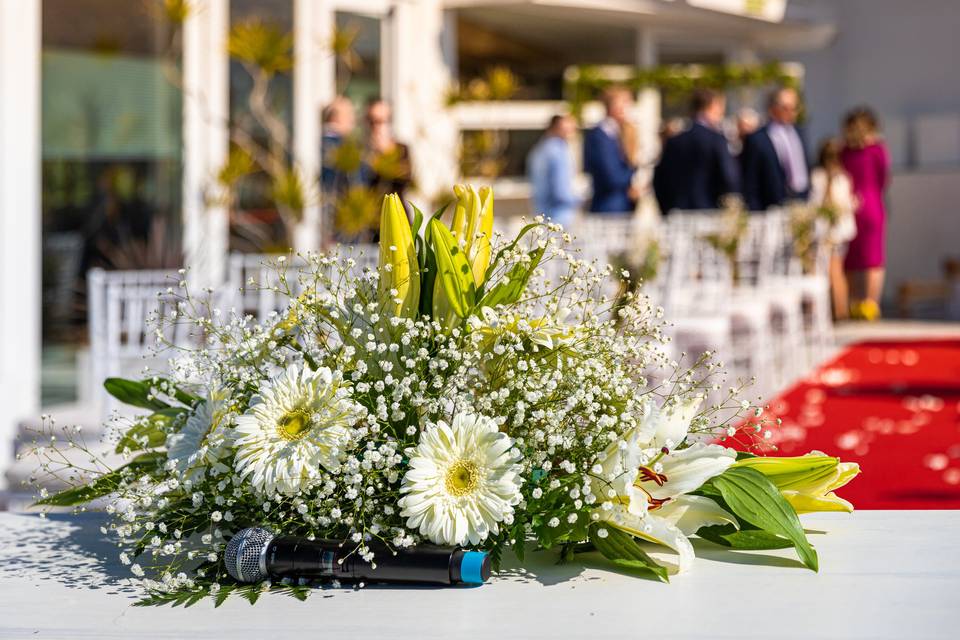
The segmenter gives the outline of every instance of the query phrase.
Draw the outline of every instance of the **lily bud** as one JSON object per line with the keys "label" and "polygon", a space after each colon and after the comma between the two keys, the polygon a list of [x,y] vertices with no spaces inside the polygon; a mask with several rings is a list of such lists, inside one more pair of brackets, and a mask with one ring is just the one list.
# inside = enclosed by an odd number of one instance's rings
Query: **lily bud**
{"label": "lily bud", "polygon": [[466,185],[455,185],[454,190],[457,200],[451,227],[451,231],[464,251],[473,274],[475,285],[479,287],[483,283],[486,270],[489,265],[491,253],[490,239],[493,231],[493,193],[490,187],[481,187],[478,191],[475,187]]}
{"label": "lily bud", "polygon": [[418,308],[420,292],[420,279],[418,259],[408,218],[398,194],[390,194],[384,197],[381,214],[379,254],[379,266],[380,276],[378,290],[378,298],[383,309],[392,311],[394,315],[411,318],[415,316]]}
{"label": "lily bud", "polygon": [[853,505],[835,494],[835,490],[845,485],[860,473],[859,465],[855,463],[842,463],[839,458],[827,456],[818,452],[812,452],[803,456],[789,457],[757,457],[740,460],[733,466],[752,468],[766,476],[780,489],[782,494],[798,513],[829,511],[853,512]]}

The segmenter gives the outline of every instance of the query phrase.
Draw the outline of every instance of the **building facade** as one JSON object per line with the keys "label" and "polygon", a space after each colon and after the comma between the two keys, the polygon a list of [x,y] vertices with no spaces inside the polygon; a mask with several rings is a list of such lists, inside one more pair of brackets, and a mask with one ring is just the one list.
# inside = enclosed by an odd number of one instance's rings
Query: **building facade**
{"label": "building facade", "polygon": [[[211,195],[211,183],[229,153],[228,125],[243,114],[244,71],[227,54],[226,40],[232,24],[254,16],[293,34],[294,67],[274,80],[270,91],[292,133],[291,153],[303,175],[315,177],[321,164],[321,109],[340,93],[359,103],[376,94],[392,102],[396,137],[410,145],[419,195],[426,199],[461,179],[492,180],[491,176],[463,175],[458,164],[463,139],[473,131],[503,131],[502,166],[494,180],[504,212],[527,212],[528,202],[521,161],[551,115],[565,110],[564,77],[571,68],[581,64],[639,66],[679,63],[752,63],[770,59],[803,61],[813,112],[835,116],[853,93],[836,91],[835,55],[854,60],[872,45],[867,39],[842,40],[858,16],[829,2],[770,0],[195,0],[177,43],[182,56],[172,67],[166,54],[173,35],[160,10],[162,0],[142,3],[119,0],[0,0],[0,390],[0,469],[6,462],[18,421],[54,403],[83,401],[84,396],[44,378],[45,397],[41,397],[41,372],[58,371],[57,357],[73,361],[84,352],[83,297],[71,288],[96,259],[114,268],[139,268],[166,261],[186,264],[195,283],[215,286],[223,281],[227,254],[235,245],[237,221],[270,219],[255,193],[244,194],[243,211],[230,210]],[[519,79],[519,88],[509,100],[449,103],[451,89],[499,65],[510,69]],[[642,157],[649,168],[657,154],[660,118],[677,108],[651,89],[639,93],[636,111]],[[297,249],[318,249],[322,238],[321,201],[311,198],[293,237]],[[334,32],[353,30],[356,64],[344,69],[330,48]],[[86,368],[63,364],[64,386],[82,387]],[[883,77],[853,85],[866,101]],[[731,96],[733,104],[754,104],[759,96],[746,90]],[[584,112],[587,125],[600,117],[598,105],[588,104]],[[67,266],[46,264],[54,256],[68,256]],[[960,115],[960,98],[942,106]]]}

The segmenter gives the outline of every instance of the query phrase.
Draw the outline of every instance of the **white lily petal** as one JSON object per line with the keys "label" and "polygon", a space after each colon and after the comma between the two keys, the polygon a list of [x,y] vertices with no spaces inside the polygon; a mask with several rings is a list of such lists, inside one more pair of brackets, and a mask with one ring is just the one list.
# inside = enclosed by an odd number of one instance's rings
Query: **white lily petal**
{"label": "white lily petal", "polygon": [[702,527],[706,526],[731,524],[738,526],[736,518],[711,499],[703,496],[684,495],[665,504],[654,513],[677,527],[684,535],[689,536],[694,534]]}
{"label": "white lily petal", "polygon": [[659,499],[676,497],[697,489],[706,481],[722,473],[736,461],[736,454],[734,450],[719,445],[696,443],[688,448],[670,453],[662,459],[662,474],[668,479],[662,487],[653,482],[643,482],[642,487],[653,497]]}
{"label": "white lily petal", "polygon": [[684,441],[689,431],[691,421],[696,415],[702,401],[701,397],[694,397],[667,407],[656,407],[651,404],[641,429],[650,435],[649,446],[657,448],[665,447],[672,448],[677,446]]}
{"label": "white lily petal", "polygon": [[627,509],[636,515],[641,515],[646,512],[647,504],[646,495],[634,485],[639,472],[640,460],[643,452],[641,445],[641,430],[637,428],[631,430],[619,440],[610,444],[600,458],[601,473],[593,481],[593,490],[596,496],[606,497],[609,490],[613,489],[616,495],[626,505]]}

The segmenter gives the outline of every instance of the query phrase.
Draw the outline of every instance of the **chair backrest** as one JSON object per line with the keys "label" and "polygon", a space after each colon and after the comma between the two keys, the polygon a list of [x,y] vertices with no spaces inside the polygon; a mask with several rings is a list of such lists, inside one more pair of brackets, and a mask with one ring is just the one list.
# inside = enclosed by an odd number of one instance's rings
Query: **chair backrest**
{"label": "chair backrest", "polygon": [[[154,354],[157,343],[156,328],[150,321],[158,316],[169,318],[178,305],[178,274],[172,270],[151,270],[107,271],[97,268],[88,272],[88,327],[90,342],[91,376],[97,386],[108,376],[137,376],[145,365],[160,372],[165,367],[165,359]],[[188,328],[185,324],[166,322],[164,328],[164,339],[172,344],[185,346],[191,342]],[[94,399],[102,413],[106,415],[115,405],[112,398],[102,390]]]}
{"label": "chair backrest", "polygon": [[229,258],[227,281],[230,294],[224,298],[238,315],[251,315],[259,321],[265,321],[271,313],[279,313],[290,303],[286,292],[276,289],[282,272],[292,293],[299,294],[301,287],[299,275],[300,270],[306,263],[302,258],[287,256],[283,262],[277,260],[282,256],[275,254],[232,253]]}

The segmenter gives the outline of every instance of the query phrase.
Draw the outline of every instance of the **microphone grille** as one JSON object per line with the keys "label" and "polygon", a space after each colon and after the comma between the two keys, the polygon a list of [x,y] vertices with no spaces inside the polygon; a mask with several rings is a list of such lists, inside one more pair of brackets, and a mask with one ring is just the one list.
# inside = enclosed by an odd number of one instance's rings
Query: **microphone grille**
{"label": "microphone grille", "polygon": [[240,582],[250,583],[262,581],[268,577],[265,564],[265,553],[267,546],[274,536],[270,531],[262,528],[246,528],[236,533],[227,544],[224,559],[226,570],[231,577]]}

